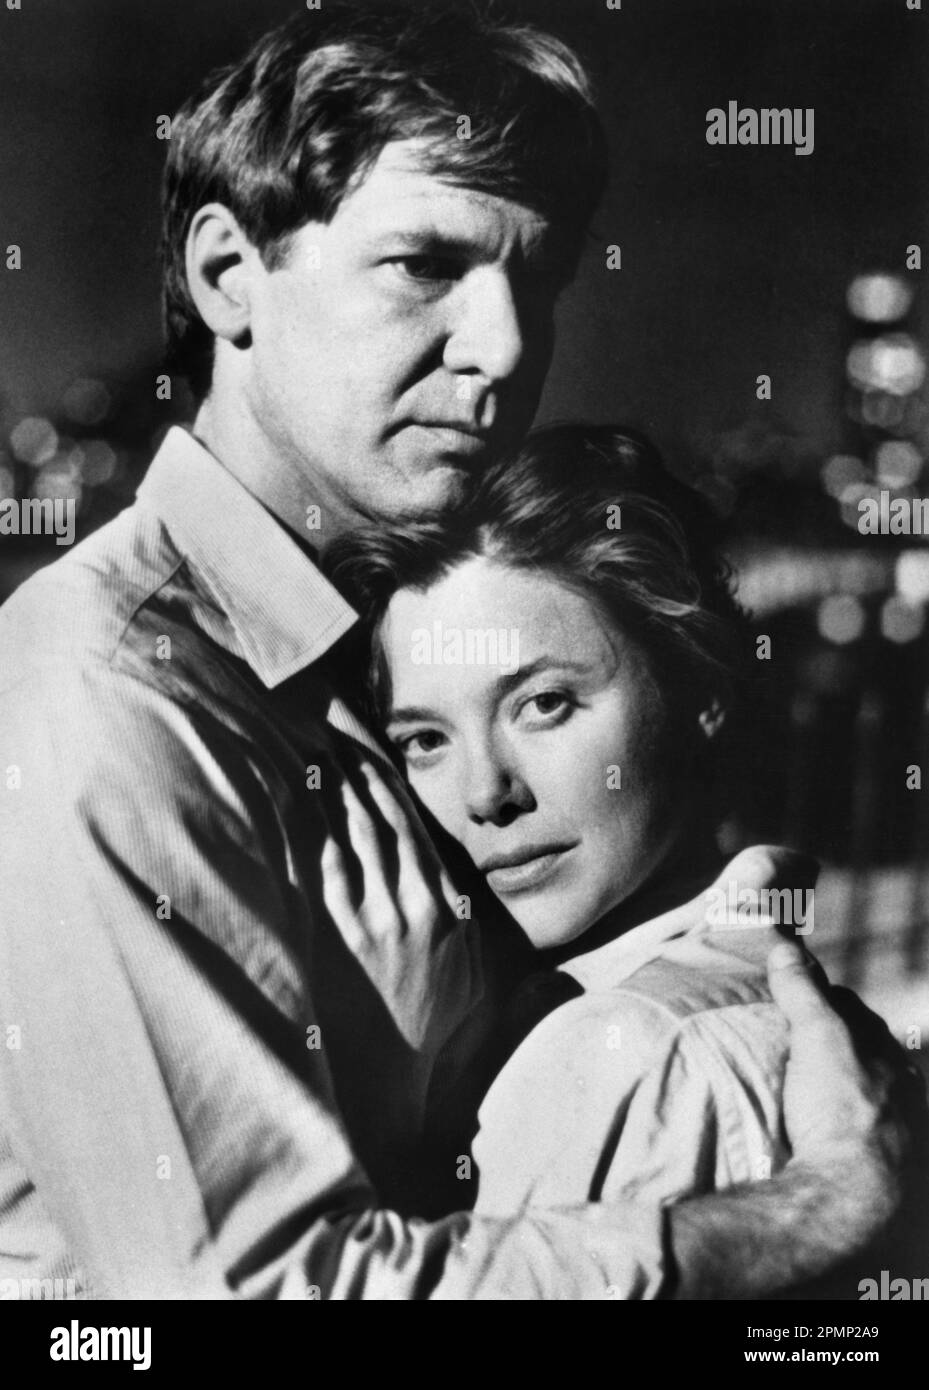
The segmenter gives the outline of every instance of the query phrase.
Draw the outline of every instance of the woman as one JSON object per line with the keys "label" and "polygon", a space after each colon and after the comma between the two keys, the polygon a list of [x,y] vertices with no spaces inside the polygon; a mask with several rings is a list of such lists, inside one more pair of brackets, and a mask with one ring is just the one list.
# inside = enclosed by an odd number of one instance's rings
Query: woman
{"label": "woman", "polygon": [[[765,963],[775,929],[765,912],[788,899],[765,894],[772,863],[764,850],[747,851],[721,872],[714,834],[723,806],[726,718],[733,710],[753,644],[715,556],[711,521],[696,495],[669,476],[645,442],[621,429],[561,426],[534,433],[518,454],[491,469],[462,508],[347,541],[330,557],[333,576],[365,618],[371,646],[370,702],[420,801],[467,852],[488,885],[572,997],[530,1028],[494,1080],[481,1108],[474,1153],[480,1172],[477,1210],[502,1216],[529,1204],[559,1205],[608,1197],[630,1187],[658,1202],[767,1175],[787,1158],[781,1130],[781,1085],[786,1053],[785,1027],[766,990]],[[703,914],[679,906],[715,881]],[[526,986],[513,1012],[532,1014],[532,988]]]}

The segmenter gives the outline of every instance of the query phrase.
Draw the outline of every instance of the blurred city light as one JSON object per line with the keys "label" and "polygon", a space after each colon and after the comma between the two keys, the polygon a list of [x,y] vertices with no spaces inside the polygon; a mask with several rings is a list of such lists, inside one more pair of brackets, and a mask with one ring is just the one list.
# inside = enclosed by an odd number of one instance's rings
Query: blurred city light
{"label": "blurred city light", "polygon": [[876,497],[878,490],[874,483],[861,482],[848,484],[842,491],[839,497],[841,520],[857,531],[861,514],[859,508],[859,503],[866,498]]}
{"label": "blurred city light", "polygon": [[929,554],[915,550],[906,550],[897,560],[895,574],[895,585],[898,596],[908,605],[916,606],[929,600]]}
{"label": "blurred city light", "polygon": [[862,460],[852,455],[836,454],[827,459],[821,468],[821,482],[826,493],[836,498],[840,498],[845,488],[853,484],[864,482],[867,475],[866,467]]}
{"label": "blurred city light", "polygon": [[848,594],[832,594],[823,599],[817,611],[817,626],[821,637],[838,645],[845,645],[858,639],[864,631],[866,619],[865,610],[858,599]]}
{"label": "blurred city light", "polygon": [[923,632],[925,618],[923,608],[919,606],[912,606],[896,596],[890,596],[883,605],[880,614],[880,628],[883,636],[894,643],[901,644],[914,640]]}
{"label": "blurred city light", "polygon": [[110,392],[102,381],[89,378],[80,378],[72,383],[62,397],[62,406],[69,419],[86,426],[98,425],[109,413],[111,402]]}
{"label": "blurred city light", "polygon": [[896,431],[902,426],[904,415],[904,402],[902,398],[883,391],[865,391],[861,401],[860,418],[865,424],[888,431]]}
{"label": "blurred city light", "polygon": [[904,317],[910,309],[913,299],[913,288],[899,276],[884,272],[858,275],[849,285],[846,296],[849,312],[861,321],[882,324],[894,322]]}
{"label": "blurred city light", "polygon": [[875,470],[881,483],[889,487],[906,487],[915,484],[921,474],[923,466],[923,459],[918,449],[908,440],[891,439],[881,442],[875,451],[874,458]]}
{"label": "blurred city light", "polygon": [[109,482],[115,473],[117,465],[117,456],[111,445],[101,438],[82,442],[78,448],[80,453],[79,470],[83,482],[91,486],[98,486]]}
{"label": "blurred city light", "polygon": [[47,462],[55,456],[58,446],[58,434],[50,421],[40,417],[24,417],[10,433],[10,445],[16,457],[22,462],[35,466],[39,466]]}
{"label": "blurred city light", "polygon": [[74,481],[66,474],[57,474],[53,469],[50,473],[40,475],[32,491],[33,496],[40,499],[74,501],[76,510],[80,510],[83,498],[83,490],[79,482]]}
{"label": "blurred city light", "polygon": [[897,396],[909,395],[921,386],[925,376],[925,359],[915,340],[909,334],[898,333],[879,336],[873,339],[856,342],[849,351],[847,359],[848,376],[852,383],[863,391],[881,391]]}

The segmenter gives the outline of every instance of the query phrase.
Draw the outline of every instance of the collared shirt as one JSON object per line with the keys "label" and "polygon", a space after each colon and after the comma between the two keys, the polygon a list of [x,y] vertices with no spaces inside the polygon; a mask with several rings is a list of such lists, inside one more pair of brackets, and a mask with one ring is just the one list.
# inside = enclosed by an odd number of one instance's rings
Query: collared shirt
{"label": "collared shirt", "polygon": [[659,1204],[771,1176],[789,1157],[782,1125],[782,1088],[788,1048],[788,1025],[768,992],[766,959],[778,936],[771,925],[709,925],[705,914],[681,908],[651,920],[559,967],[580,994],[542,1019],[511,1055],[484,1099],[473,1153],[481,1175],[476,1211],[497,1216],[586,1201],[612,1201],[619,1194]]}
{"label": "collared shirt", "polygon": [[662,1215],[644,1202],[499,1222],[458,1214],[430,1224],[399,1213],[415,1207],[414,1172],[431,1056],[482,995],[476,932],[467,922],[436,957],[436,972],[461,981],[456,1009],[446,1017],[406,1017],[376,992],[324,910],[324,800],[378,746],[329,686],[324,658],[355,617],[290,535],[238,481],[185,432],[171,431],[131,508],[19,589],[0,611],[0,884],[4,1043],[0,1059],[0,1292],[47,1288],[81,1296],[419,1299],[600,1298],[618,1287],[630,1298],[655,1295],[662,1280]]}

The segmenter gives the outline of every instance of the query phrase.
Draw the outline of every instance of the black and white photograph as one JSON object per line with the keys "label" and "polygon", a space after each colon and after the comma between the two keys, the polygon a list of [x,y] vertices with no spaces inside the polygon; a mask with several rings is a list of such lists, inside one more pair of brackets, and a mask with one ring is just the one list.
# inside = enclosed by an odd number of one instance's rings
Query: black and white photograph
{"label": "black and white photograph", "polygon": [[[881,1306],[929,1298],[929,2],[869,0],[0,0],[0,1301],[44,1307],[49,1331],[23,1338],[30,1364],[118,1361],[158,1369],[158,1328],[205,1302],[529,1301],[740,1305],[718,1335],[722,1362],[891,1363]],[[684,1314],[670,1306],[648,1322],[671,1335]],[[631,1337],[643,1314],[607,1313]]]}

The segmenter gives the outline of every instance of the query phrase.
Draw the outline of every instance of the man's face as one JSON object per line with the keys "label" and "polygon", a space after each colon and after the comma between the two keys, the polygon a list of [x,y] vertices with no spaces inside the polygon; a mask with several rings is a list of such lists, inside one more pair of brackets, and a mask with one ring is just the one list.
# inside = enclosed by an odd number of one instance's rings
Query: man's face
{"label": "man's face", "polygon": [[456,501],[472,476],[524,434],[533,419],[551,355],[553,306],[567,267],[557,257],[554,234],[544,216],[509,200],[449,184],[420,170],[414,141],[388,144],[364,181],[344,199],[330,224],[310,223],[295,233],[286,263],[280,269],[259,272],[251,302],[251,351],[245,384],[246,408],[276,458],[305,478],[305,497],[346,515],[393,517]]}

